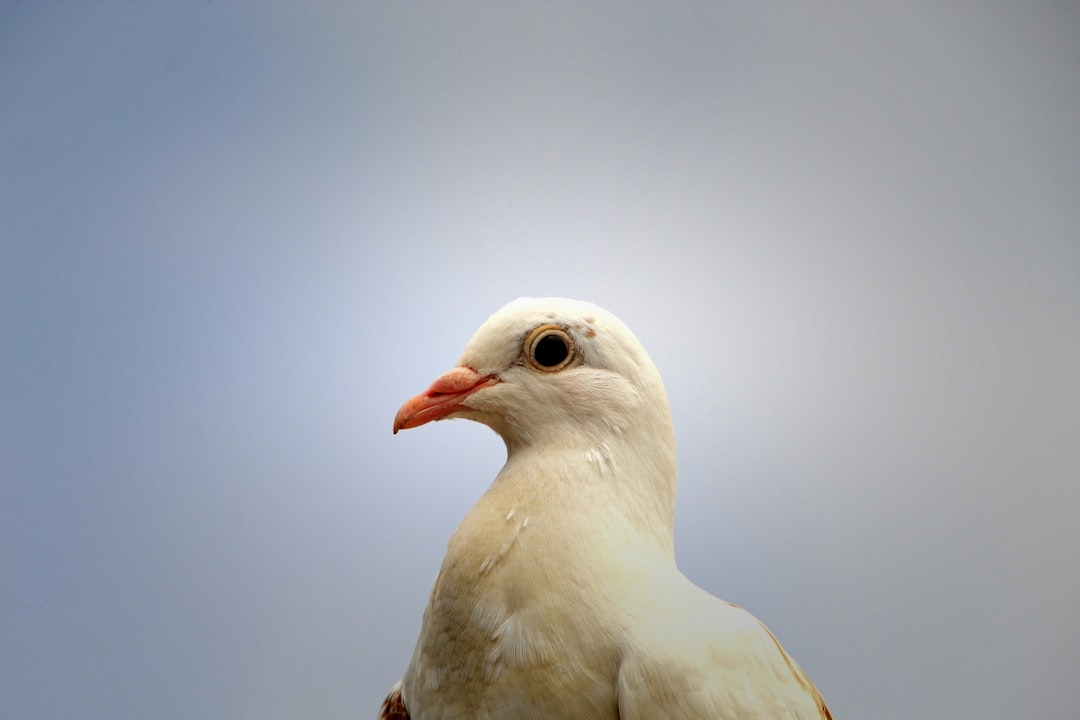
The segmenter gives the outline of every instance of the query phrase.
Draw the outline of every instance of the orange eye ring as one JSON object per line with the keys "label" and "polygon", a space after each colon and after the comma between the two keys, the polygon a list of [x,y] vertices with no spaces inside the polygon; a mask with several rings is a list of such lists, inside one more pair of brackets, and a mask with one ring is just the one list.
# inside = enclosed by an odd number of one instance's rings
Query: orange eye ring
{"label": "orange eye ring", "polygon": [[541,372],[551,373],[560,371],[574,363],[577,358],[576,348],[572,339],[565,329],[557,325],[547,324],[535,328],[526,338],[523,345],[525,357],[530,367]]}

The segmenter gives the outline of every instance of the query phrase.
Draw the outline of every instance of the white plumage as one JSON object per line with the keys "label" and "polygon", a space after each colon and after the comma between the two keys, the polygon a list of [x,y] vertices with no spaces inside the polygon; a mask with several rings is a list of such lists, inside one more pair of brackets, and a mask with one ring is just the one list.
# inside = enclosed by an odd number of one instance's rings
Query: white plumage
{"label": "white plumage", "polygon": [[750,614],[697,588],[675,566],[673,540],[676,462],[673,427],[661,378],[638,339],[615,316],[592,304],[556,298],[520,299],[500,309],[473,335],[456,367],[402,407],[395,420],[394,432],[443,418],[462,417],[488,424],[506,441],[507,463],[452,536],[433,588],[414,655],[404,676],[384,702],[379,718],[499,720],[670,720],[746,718],[830,718],[822,697],[768,630]]}

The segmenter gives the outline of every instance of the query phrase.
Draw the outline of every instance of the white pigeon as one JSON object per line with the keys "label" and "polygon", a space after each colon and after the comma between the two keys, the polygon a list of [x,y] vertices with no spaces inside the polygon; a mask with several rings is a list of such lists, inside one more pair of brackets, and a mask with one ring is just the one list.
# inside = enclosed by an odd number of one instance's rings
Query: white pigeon
{"label": "white pigeon", "polygon": [[557,298],[519,299],[498,310],[472,337],[458,363],[421,394],[406,402],[395,417],[394,432],[445,418],[467,418],[489,425],[508,447],[505,466],[453,534],[424,615],[420,636],[408,668],[382,705],[379,720],[664,720],[759,718],[832,718],[820,694],[767,628],[747,611],[713,597],[693,584],[676,567],[673,542],[676,460],[673,426],[661,377],[640,342],[618,318],[594,304]]}

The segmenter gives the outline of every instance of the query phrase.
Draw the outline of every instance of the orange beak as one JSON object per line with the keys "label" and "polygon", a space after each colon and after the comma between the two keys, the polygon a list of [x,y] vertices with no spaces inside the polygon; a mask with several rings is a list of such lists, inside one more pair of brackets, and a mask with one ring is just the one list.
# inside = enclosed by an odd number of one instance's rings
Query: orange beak
{"label": "orange beak", "polygon": [[454,368],[437,378],[427,390],[405,402],[397,413],[394,422],[393,431],[395,435],[399,430],[417,427],[432,421],[442,419],[456,412],[467,409],[463,404],[464,400],[475,392],[498,383],[499,379],[491,375],[485,376],[468,367],[460,366]]}

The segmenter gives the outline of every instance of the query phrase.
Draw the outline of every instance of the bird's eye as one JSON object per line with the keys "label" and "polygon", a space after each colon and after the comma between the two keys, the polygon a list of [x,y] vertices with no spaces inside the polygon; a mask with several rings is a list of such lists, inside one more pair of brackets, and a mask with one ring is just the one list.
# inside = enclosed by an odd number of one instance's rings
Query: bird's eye
{"label": "bird's eye", "polygon": [[552,372],[560,370],[570,365],[575,360],[575,352],[573,342],[569,335],[561,327],[553,325],[544,325],[531,332],[525,341],[526,358],[531,366],[535,369],[546,372]]}

